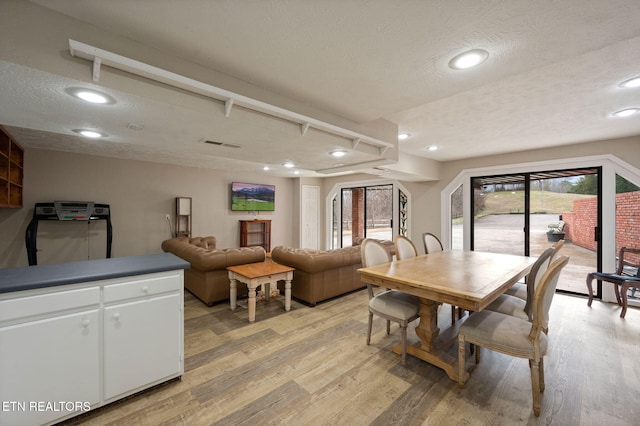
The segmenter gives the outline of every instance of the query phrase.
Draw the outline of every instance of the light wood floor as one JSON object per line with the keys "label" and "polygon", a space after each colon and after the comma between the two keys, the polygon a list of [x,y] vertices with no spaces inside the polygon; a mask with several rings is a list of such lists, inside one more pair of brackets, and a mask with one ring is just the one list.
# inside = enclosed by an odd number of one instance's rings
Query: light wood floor
{"label": "light wood floor", "polygon": [[[284,313],[282,297],[258,304],[256,322],[249,325],[245,304],[232,313],[226,302],[209,308],[185,292],[185,373],[182,380],[176,380],[71,420],[66,424],[117,425],[403,425],[477,424],[496,425],[533,424],[581,425],[627,425],[640,423],[640,311],[630,307],[625,320],[619,318],[619,306],[594,301],[593,308],[587,308],[586,299],[558,294],[553,301],[550,326],[551,349],[545,359],[546,383],[540,418],[535,418],[531,408],[531,389],[528,362],[483,349],[481,362],[473,371],[469,381],[462,390],[440,370],[410,356],[405,369],[390,348],[399,341],[398,327],[393,324],[391,336],[385,335],[383,321],[376,319],[371,346],[366,346],[367,291],[360,291],[310,308],[294,301],[290,312]],[[441,311],[440,324],[449,324],[450,309],[446,305]],[[409,338],[416,339],[412,329]],[[470,368],[474,357],[468,357]]]}

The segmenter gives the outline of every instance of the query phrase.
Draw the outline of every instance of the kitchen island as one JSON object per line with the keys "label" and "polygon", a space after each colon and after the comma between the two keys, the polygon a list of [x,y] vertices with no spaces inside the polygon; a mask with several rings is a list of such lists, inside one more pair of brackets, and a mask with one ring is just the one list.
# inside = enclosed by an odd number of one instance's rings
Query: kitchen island
{"label": "kitchen island", "polygon": [[182,375],[184,370],[183,349],[183,271],[190,264],[170,253],[159,254],[84,261],[53,265],[40,265],[0,270],[0,424],[51,424],[101,406]]}

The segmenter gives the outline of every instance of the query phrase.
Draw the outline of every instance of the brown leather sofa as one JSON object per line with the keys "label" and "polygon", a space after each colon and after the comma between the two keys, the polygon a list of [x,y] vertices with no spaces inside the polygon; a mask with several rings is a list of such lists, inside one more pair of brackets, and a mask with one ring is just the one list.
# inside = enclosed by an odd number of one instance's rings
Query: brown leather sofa
{"label": "brown leather sofa", "polygon": [[[266,253],[262,247],[252,247],[217,249],[215,236],[190,238],[186,237],[180,237],[167,240],[162,243],[163,251],[172,253],[190,263],[191,267],[185,271],[185,278],[184,282],[185,288],[209,306],[217,302],[230,299],[230,284],[226,267],[231,266],[265,261]],[[246,285],[238,282],[238,296],[243,295],[247,293]]]}
{"label": "brown leather sofa", "polygon": [[[360,246],[356,246],[325,251],[310,249],[303,249],[278,246],[271,250],[271,257],[274,262],[295,268],[292,284],[292,296],[313,306],[322,301],[366,287],[356,270],[362,267],[360,250]],[[394,252],[393,241],[385,241],[384,243],[392,255]]]}

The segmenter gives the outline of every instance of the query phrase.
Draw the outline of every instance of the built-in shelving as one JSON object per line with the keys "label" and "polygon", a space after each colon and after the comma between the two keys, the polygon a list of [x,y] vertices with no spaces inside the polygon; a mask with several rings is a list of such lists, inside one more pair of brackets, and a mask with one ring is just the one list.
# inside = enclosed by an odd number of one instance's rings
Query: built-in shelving
{"label": "built-in shelving", "polygon": [[21,208],[23,204],[24,152],[22,148],[1,125],[0,128],[0,208]]}

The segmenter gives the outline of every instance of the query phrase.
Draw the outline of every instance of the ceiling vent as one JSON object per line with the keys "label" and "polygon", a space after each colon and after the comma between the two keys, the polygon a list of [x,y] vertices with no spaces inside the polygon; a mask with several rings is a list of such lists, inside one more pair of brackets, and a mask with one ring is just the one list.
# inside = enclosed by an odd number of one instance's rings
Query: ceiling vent
{"label": "ceiling vent", "polygon": [[241,146],[237,145],[220,142],[216,141],[206,140],[204,142],[208,144],[225,147],[232,148],[241,148]]}

